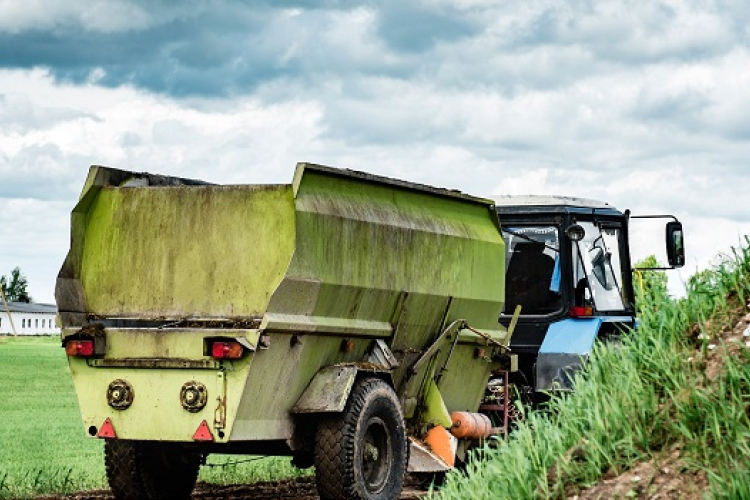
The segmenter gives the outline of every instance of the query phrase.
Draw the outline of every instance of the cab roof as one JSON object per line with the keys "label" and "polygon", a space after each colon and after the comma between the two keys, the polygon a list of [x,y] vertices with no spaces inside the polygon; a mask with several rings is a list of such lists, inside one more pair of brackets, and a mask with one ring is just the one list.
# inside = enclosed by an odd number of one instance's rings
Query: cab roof
{"label": "cab roof", "polygon": [[592,199],[552,195],[493,195],[488,198],[494,200],[498,214],[546,213],[550,212],[561,213],[591,213],[601,215],[621,215],[620,211],[613,206],[605,202]]}

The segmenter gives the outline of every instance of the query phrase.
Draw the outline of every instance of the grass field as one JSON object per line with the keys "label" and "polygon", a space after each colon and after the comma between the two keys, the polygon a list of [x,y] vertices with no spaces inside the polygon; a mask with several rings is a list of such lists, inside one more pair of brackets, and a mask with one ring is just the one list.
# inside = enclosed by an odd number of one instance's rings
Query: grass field
{"label": "grass field", "polygon": [[[82,424],[66,359],[57,337],[0,337],[0,498],[26,498],[43,494],[72,492],[81,490],[106,488],[102,441],[86,437]],[[256,458],[243,456],[211,455],[202,469],[199,480],[217,484],[249,483],[299,475],[301,471],[291,466],[288,458]]]}
{"label": "grass field", "polygon": [[65,356],[57,337],[13,338],[4,337],[0,341],[0,413],[2,421],[0,432],[0,494],[4,497],[20,497],[45,492],[62,492],[87,488],[104,487],[104,470],[101,443],[85,438]]}

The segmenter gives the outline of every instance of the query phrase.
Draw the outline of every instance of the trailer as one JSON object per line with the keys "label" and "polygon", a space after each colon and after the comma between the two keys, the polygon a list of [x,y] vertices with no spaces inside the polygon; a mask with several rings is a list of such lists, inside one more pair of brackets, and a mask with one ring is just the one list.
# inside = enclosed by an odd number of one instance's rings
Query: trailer
{"label": "trailer", "polygon": [[499,324],[505,299],[506,250],[494,202],[454,191],[302,162],[289,185],[214,185],[202,181],[92,166],[71,219],[71,246],[55,285],[62,342],[67,354],[86,434],[104,441],[107,476],[115,498],[187,498],[194,486],[200,465],[210,453],[288,455],[298,467],[314,467],[321,498],[384,500],[397,498],[406,472],[446,472],[465,459],[469,450],[506,428],[478,412],[491,374],[504,380],[517,369],[518,358],[509,348],[513,326]]}

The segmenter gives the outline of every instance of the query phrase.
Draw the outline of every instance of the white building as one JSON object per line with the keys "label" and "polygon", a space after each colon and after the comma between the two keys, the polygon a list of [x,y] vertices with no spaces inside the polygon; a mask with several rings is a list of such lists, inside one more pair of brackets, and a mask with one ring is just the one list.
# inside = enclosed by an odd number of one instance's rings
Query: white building
{"label": "white building", "polygon": [[[59,334],[61,330],[55,325],[55,320],[57,313],[57,307],[53,304],[46,304],[15,302],[9,302],[8,306],[15,330],[17,335],[48,335]],[[4,304],[0,300],[0,335],[12,335],[14,332]]]}

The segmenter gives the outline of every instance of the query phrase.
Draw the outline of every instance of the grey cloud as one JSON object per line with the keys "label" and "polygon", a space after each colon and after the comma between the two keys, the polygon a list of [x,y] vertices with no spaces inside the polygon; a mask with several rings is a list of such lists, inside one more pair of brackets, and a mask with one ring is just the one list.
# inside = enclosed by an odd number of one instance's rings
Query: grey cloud
{"label": "grey cloud", "polygon": [[[427,51],[440,42],[453,42],[473,35],[481,28],[475,20],[447,7],[431,8],[426,5],[382,3],[353,9],[348,3],[344,8],[336,2],[317,3],[300,1],[259,3],[226,1],[209,10],[205,5],[183,6],[178,12],[172,4],[139,2],[140,9],[149,12],[149,21],[118,31],[102,32],[84,24],[78,17],[66,18],[67,24],[44,30],[0,31],[0,67],[46,67],[58,79],[75,83],[87,81],[95,69],[101,68],[105,74],[96,83],[107,86],[132,85],[156,92],[177,96],[199,95],[218,96],[249,93],[265,82],[288,79],[316,82],[331,75],[355,75],[360,73],[404,77],[416,71],[412,55]],[[372,33],[358,32],[355,25],[349,37],[335,34],[345,29],[341,17],[358,9],[372,12],[375,19]]]}
{"label": "grey cloud", "polygon": [[681,129],[692,134],[705,130],[705,112],[713,103],[712,98],[701,91],[688,90],[680,92],[666,92],[659,95],[642,95],[630,117],[644,123],[656,123],[671,124],[672,127]]}
{"label": "grey cloud", "polygon": [[410,52],[423,52],[439,42],[452,42],[458,39],[474,35],[481,30],[481,26],[476,23],[469,17],[455,9],[436,7],[427,3],[411,2],[395,2],[391,3],[383,2],[379,15],[378,32],[388,45],[399,51]]}
{"label": "grey cloud", "polygon": [[0,184],[0,198],[30,198],[41,200],[75,199],[80,189],[80,179],[71,179],[70,172],[71,166],[87,165],[87,160],[79,155],[64,153],[57,145],[49,143],[38,143],[23,148],[17,154],[9,155],[0,153],[0,176],[3,180]]}
{"label": "grey cloud", "polygon": [[[164,23],[133,32],[101,33],[73,28],[49,31],[27,31],[15,34],[0,33],[0,65],[7,67],[46,67],[59,79],[79,83],[86,81],[94,69],[103,68],[104,76],[98,83],[109,86],[128,84],[158,92],[179,95],[193,94],[222,95],[228,86],[252,88],[255,81],[275,76],[273,47],[264,46],[263,30],[266,20],[262,12],[246,11],[223,17],[216,13],[198,11],[190,16],[168,20]],[[239,57],[244,55],[251,50],[253,66],[236,74],[230,65]]]}
{"label": "grey cloud", "polygon": [[70,108],[62,107],[38,107],[25,95],[16,94],[12,95],[0,94],[0,125],[6,133],[10,132],[23,134],[32,130],[38,130],[49,129],[57,124],[78,119],[85,119],[95,121],[100,120],[94,115]]}
{"label": "grey cloud", "polygon": [[515,52],[523,52],[538,46],[580,46],[591,52],[598,60],[630,65],[656,62],[668,59],[680,61],[692,61],[728,52],[737,40],[748,41],[745,24],[738,22],[742,14],[733,11],[739,9],[748,10],[734,3],[732,10],[716,2],[681,2],[678,10],[669,2],[603,2],[592,0],[581,0],[567,3],[537,4],[528,8],[532,14],[518,15],[518,21],[511,25],[511,36],[504,39],[503,48]]}

